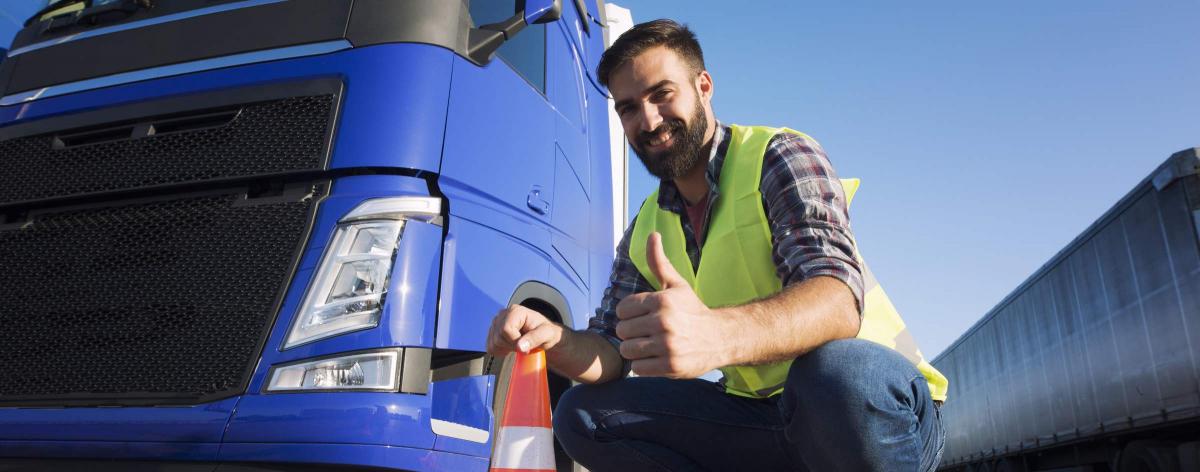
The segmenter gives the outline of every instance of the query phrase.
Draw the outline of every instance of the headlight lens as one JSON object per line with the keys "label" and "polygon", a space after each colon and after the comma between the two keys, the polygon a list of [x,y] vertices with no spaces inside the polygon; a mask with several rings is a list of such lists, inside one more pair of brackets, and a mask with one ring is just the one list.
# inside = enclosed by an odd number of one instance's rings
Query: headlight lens
{"label": "headlight lens", "polygon": [[309,391],[332,390],[383,390],[394,391],[398,389],[397,361],[399,357],[398,349],[376,352],[356,354],[278,367],[272,371],[267,391]]}
{"label": "headlight lens", "polygon": [[338,227],[331,243],[327,249],[306,295],[300,312],[292,326],[284,345],[284,349],[351,331],[375,327],[379,324],[382,301],[387,289],[395,252],[406,220],[419,219],[436,223],[440,206],[440,199],[427,197],[398,197],[368,200],[349,213]]}

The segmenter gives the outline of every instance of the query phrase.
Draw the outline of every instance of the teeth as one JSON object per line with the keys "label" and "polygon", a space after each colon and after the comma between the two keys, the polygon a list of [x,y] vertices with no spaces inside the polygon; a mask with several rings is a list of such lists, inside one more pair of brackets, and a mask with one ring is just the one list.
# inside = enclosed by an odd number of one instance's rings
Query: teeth
{"label": "teeth", "polygon": [[650,140],[649,144],[653,146],[657,146],[662,144],[669,140],[671,136],[670,134],[665,134],[660,137]]}

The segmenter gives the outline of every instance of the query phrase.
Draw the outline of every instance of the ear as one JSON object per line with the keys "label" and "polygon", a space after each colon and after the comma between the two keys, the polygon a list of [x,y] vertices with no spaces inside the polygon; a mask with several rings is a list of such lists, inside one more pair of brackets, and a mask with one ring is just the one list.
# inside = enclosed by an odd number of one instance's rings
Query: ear
{"label": "ear", "polygon": [[706,70],[702,70],[697,76],[694,84],[704,102],[710,102],[713,94],[713,90],[714,84],[711,75]]}

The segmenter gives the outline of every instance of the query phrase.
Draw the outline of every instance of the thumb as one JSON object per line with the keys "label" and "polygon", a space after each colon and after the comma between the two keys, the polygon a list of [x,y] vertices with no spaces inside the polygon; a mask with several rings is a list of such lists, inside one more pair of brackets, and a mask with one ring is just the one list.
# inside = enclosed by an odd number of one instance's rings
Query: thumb
{"label": "thumb", "polygon": [[665,254],[663,247],[661,234],[657,232],[652,232],[648,238],[646,252],[648,265],[653,273],[660,283],[661,289],[664,290],[682,285],[686,285],[686,282],[674,268],[670,261]]}
{"label": "thumb", "polygon": [[536,349],[548,350],[554,348],[562,337],[563,327],[552,322],[546,322],[531,330],[523,334],[516,344],[519,351],[523,353],[528,353]]}

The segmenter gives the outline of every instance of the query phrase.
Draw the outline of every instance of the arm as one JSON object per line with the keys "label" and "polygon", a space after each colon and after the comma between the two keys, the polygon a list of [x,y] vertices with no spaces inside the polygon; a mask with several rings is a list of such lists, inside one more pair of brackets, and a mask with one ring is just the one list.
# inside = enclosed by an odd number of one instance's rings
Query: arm
{"label": "arm", "polygon": [[715,310],[721,318],[728,320],[740,320],[739,324],[745,328],[731,330],[722,362],[726,365],[749,365],[776,362],[795,358],[833,340],[851,338],[857,335],[860,325],[860,319],[852,292],[839,280],[825,276],[818,276],[789,287],[772,297],[744,305]]}
{"label": "arm", "polygon": [[[609,283],[600,305],[586,330],[574,330],[546,319],[543,315],[524,307],[511,306],[501,311],[494,319],[488,335],[487,350],[493,356],[501,356],[517,350],[527,352],[531,349],[540,348],[546,350],[548,366],[555,372],[582,383],[601,383],[624,377],[630,370],[629,362],[619,356],[617,347],[621,341],[614,332],[617,324],[616,307],[619,301],[633,293],[653,290],[628,257],[629,239],[632,232],[632,224],[624,234],[617,248]],[[529,343],[522,347],[521,342]]]}
{"label": "arm", "polygon": [[[790,346],[763,346],[780,343],[782,337],[745,340],[751,344],[740,344],[747,352],[736,355],[736,364],[783,360],[793,353],[800,355],[829,341],[856,336],[861,322],[863,279],[849,222],[848,206],[842,186],[823,150],[817,142],[804,135],[781,133],[773,138],[765,154],[760,188],[772,235],[773,254],[778,276],[787,288],[769,299],[733,309],[732,316],[746,316],[748,321],[757,326],[794,336],[789,329],[799,327],[811,331]],[[774,313],[781,319],[768,319]]]}
{"label": "arm", "polygon": [[500,312],[494,319],[488,335],[488,353],[494,356],[503,356],[517,350],[524,352],[539,348],[546,351],[548,366],[557,373],[582,383],[597,383],[611,381],[623,374],[623,361],[612,343],[600,334],[588,331],[576,331],[551,321],[541,314],[524,306],[512,305]]}
{"label": "arm", "polygon": [[[621,322],[616,333],[627,341],[621,347],[622,355],[633,360],[633,370],[639,374],[693,377],[718,366],[768,363],[797,357],[831,340],[852,337],[858,333],[862,300],[862,278],[850,230],[844,194],[829,162],[816,142],[799,135],[781,134],[773,140],[764,157],[761,189],[771,228],[776,271],[786,288],[771,297],[738,306],[711,309],[703,305],[687,285],[681,282],[656,294],[638,294],[617,308]],[[659,254],[654,236],[647,242],[651,268],[660,279],[678,277],[668,263],[660,264],[653,261]]]}
{"label": "arm", "polygon": [[769,363],[797,357],[829,341],[856,336],[859,326],[859,315],[853,294],[843,281],[825,276],[815,277],[789,287],[773,296],[743,305],[714,309],[705,306],[688,284],[673,268],[663,252],[660,235],[653,233],[648,241],[647,255],[651,269],[662,283],[663,290],[632,295],[624,299],[617,307],[618,318],[617,335],[625,340],[620,347],[621,356],[632,360],[632,370],[640,375],[694,378],[718,367]]}

